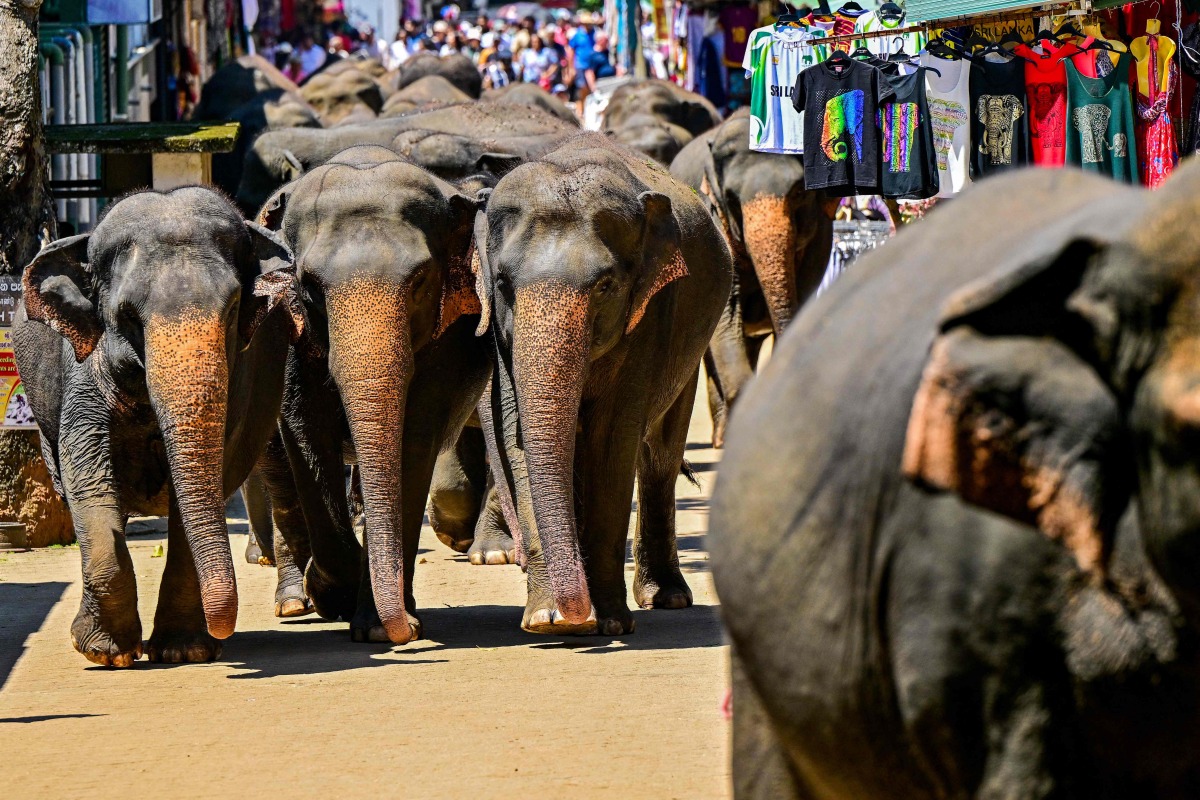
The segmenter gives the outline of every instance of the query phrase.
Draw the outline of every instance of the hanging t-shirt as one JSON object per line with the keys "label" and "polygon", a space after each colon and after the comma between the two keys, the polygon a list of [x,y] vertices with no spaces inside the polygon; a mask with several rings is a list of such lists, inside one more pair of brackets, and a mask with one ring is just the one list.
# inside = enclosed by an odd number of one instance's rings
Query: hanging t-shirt
{"label": "hanging t-shirt", "polygon": [[[869,12],[863,9],[852,10],[838,9],[834,15],[833,36],[845,36],[856,32],[858,21]],[[834,45],[835,48],[849,52],[854,46],[850,40],[842,40]]]}
{"label": "hanging t-shirt", "polygon": [[905,75],[894,70],[884,73],[884,77],[896,95],[891,101],[880,106],[877,115],[882,144],[882,165],[881,188],[883,196],[902,199],[925,199],[935,195],[939,192],[938,173],[933,140],[933,129],[930,123],[924,74],[921,70]]}
{"label": "hanging t-shirt", "polygon": [[757,6],[728,6],[719,12],[718,18],[724,33],[725,64],[729,67],[736,67],[742,64],[746,53],[750,35],[758,22],[758,13]]}
{"label": "hanging t-shirt", "polygon": [[757,53],[760,48],[768,44],[775,29],[773,24],[753,29],[748,37],[747,44],[742,61],[742,68],[748,73],[753,72],[755,68]]}
{"label": "hanging t-shirt", "polygon": [[809,43],[809,36],[803,28],[785,25],[774,31],[756,51],[758,60],[751,78],[751,100],[750,149],[758,151],[780,153],[802,153],[804,148],[803,115],[794,113],[790,102],[796,78],[803,70],[815,63],[815,55]]}
{"label": "hanging t-shirt", "polygon": [[1060,167],[1065,163],[1066,153],[1065,145],[1067,105],[1066,60],[1080,51],[1074,45],[1068,44],[1060,47],[1046,46],[1039,52],[1025,45],[1018,45],[1013,52],[1026,59],[1024,65],[1031,147],[1031,160],[1037,166]]}
{"label": "hanging t-shirt", "polygon": [[[911,32],[894,36],[879,36],[855,42],[864,44],[873,54],[882,58],[901,51],[915,56],[924,48],[926,37],[923,32]],[[879,17],[877,12],[871,11],[859,17],[856,24],[855,33],[876,33],[906,27],[903,16],[898,20],[890,20]]]}
{"label": "hanging t-shirt", "polygon": [[1024,60],[1014,58],[1008,62],[976,61],[970,72],[971,122],[971,138],[973,142],[971,165],[971,176],[976,179],[1007,170],[1026,165],[1030,162]]}
{"label": "hanging t-shirt", "polygon": [[1066,63],[1068,123],[1066,137],[1066,158],[1068,163],[1130,183],[1138,183],[1138,172],[1135,153],[1136,137],[1131,92],[1126,71],[1119,68],[1103,78],[1086,78],[1072,64]]}
{"label": "hanging t-shirt", "polygon": [[878,70],[862,62],[839,58],[805,69],[797,78],[792,100],[795,110],[804,112],[804,159],[806,188],[825,189],[828,195],[876,194],[879,190],[881,170],[879,135],[875,122],[878,105],[891,99],[895,93]]}
{"label": "hanging t-shirt", "polygon": [[971,152],[970,139],[970,98],[969,61],[937,58],[926,52],[921,55],[921,66],[925,68],[926,90],[939,178],[939,197],[951,197],[962,191],[970,182],[969,165]]}

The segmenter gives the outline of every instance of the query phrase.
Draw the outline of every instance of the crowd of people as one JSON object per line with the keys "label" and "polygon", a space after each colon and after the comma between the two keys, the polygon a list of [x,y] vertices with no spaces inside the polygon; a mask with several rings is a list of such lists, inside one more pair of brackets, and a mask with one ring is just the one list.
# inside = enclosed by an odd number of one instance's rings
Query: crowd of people
{"label": "crowd of people", "polygon": [[370,27],[346,25],[316,34],[310,31],[297,31],[285,41],[274,41],[270,36],[260,36],[259,53],[271,59],[291,78],[299,83],[322,67],[329,58],[363,54],[379,58],[388,69],[395,69],[420,52],[442,56],[460,54],[471,59],[482,72],[485,88],[498,88],[516,82],[534,83],[566,100],[580,102],[595,88],[597,80],[617,75],[602,17],[586,11],[573,13],[562,9],[541,22],[531,15],[519,20],[492,18],[483,13],[472,20],[462,17],[457,6],[444,7],[439,19],[427,22],[403,19],[393,42],[381,40]]}

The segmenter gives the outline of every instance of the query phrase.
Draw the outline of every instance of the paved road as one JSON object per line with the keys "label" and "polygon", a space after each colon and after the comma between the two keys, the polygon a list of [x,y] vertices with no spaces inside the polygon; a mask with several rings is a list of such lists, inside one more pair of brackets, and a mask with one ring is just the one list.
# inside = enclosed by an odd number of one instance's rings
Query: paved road
{"label": "paved road", "polygon": [[[237,633],[226,642],[221,662],[203,665],[152,665],[143,660],[125,672],[94,667],[72,650],[67,630],[80,601],[78,548],[0,555],[0,781],[8,798],[145,796],[198,797],[548,797],[711,798],[729,794],[728,727],[718,710],[727,677],[727,658],[703,542],[717,454],[707,448],[707,411],[697,402],[688,456],[701,475],[702,491],[680,480],[678,495],[681,558],[697,604],[684,611],[634,611],[638,633],[625,639],[541,637],[519,631],[525,581],[517,566],[475,567],[440,544],[426,527],[414,586],[427,639],[404,647],[352,644],[345,627],[312,617],[280,622],[272,616],[273,570],[236,561],[241,602]],[[149,632],[163,562],[151,552],[166,540],[161,523],[130,539],[146,636]],[[246,544],[246,520],[231,518],[231,545],[239,555]]]}

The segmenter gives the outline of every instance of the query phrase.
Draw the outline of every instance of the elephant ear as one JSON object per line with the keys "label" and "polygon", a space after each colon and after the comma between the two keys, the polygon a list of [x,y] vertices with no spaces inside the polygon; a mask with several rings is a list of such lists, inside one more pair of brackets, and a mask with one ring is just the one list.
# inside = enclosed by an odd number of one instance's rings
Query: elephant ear
{"label": "elephant ear", "polygon": [[967,286],[948,300],[919,385],[908,424],[902,464],[904,475],[927,487],[957,493],[962,499],[1035,527],[1070,550],[1081,569],[1102,576],[1111,548],[1116,525],[1134,490],[1133,457],[1124,433],[1116,396],[1092,365],[1096,330],[1090,320],[1074,310],[1084,272],[1104,243],[1074,239],[1051,256]]}
{"label": "elephant ear", "polygon": [[286,316],[290,341],[301,351],[307,352],[313,346],[308,331],[307,319],[292,253],[279,234],[247,220],[246,227],[250,238],[256,271],[250,293],[244,292],[239,321],[239,330],[244,346],[248,347],[256,332],[269,316],[278,309]]}
{"label": "elephant ear", "polygon": [[447,261],[442,284],[437,323],[434,338],[440,337],[456,320],[465,315],[482,314],[480,299],[476,292],[476,270],[474,266],[474,229],[479,206],[477,201],[456,191],[449,194],[446,198],[451,219],[449,229]]}
{"label": "elephant ear", "polygon": [[626,333],[631,333],[642,319],[653,296],[674,280],[688,276],[688,271],[681,249],[681,237],[670,199],[665,195],[651,191],[641,193],[638,199],[643,211],[644,227],[643,231],[642,274],[635,287],[632,295]]}
{"label": "elephant ear", "polygon": [[475,216],[473,232],[474,247],[471,268],[474,274],[476,295],[481,305],[481,318],[476,330],[476,336],[481,336],[486,333],[490,325],[492,301],[492,280],[487,251],[489,230],[486,205],[492,189],[482,189],[477,196],[478,209]]}
{"label": "elephant ear", "polygon": [[294,184],[288,183],[278,189],[269,196],[256,216],[255,223],[264,228],[275,231],[281,230],[287,204]]}
{"label": "elephant ear", "polygon": [[28,318],[45,324],[68,340],[72,347],[77,362],[82,362],[92,353],[103,331],[103,326],[92,298],[91,271],[86,262],[89,234],[82,234],[54,241],[42,250],[25,269],[22,278],[24,304]]}

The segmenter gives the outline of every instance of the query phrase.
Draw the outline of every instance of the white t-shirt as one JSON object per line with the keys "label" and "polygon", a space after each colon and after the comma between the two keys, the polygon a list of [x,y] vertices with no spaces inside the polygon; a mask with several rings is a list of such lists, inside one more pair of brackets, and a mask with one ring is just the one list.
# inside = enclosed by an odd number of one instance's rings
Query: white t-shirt
{"label": "white t-shirt", "polygon": [[754,69],[751,77],[750,148],[757,151],[777,153],[802,153],[804,140],[803,129],[803,114],[796,112],[791,101],[796,79],[800,72],[818,62],[810,41],[812,36],[805,29],[792,26],[785,26],[777,30],[772,29],[769,36],[754,38],[760,29],[752,32],[747,50],[748,55],[753,49]]}
{"label": "white t-shirt", "polygon": [[[901,44],[905,53],[912,56],[918,55],[924,47],[926,39],[925,33],[911,32],[892,36],[875,37],[863,40],[867,48],[875,55],[884,58],[901,50]],[[878,16],[877,12],[873,11],[859,17],[856,23],[855,32],[862,33],[886,31],[890,29],[907,27],[903,20],[889,24]]]}
{"label": "white t-shirt", "polygon": [[921,66],[931,68],[925,72],[927,97],[940,185],[939,197],[951,197],[964,189],[970,182],[969,169],[971,153],[970,136],[970,101],[968,61],[962,60],[950,60],[938,58],[926,52],[921,55]]}

